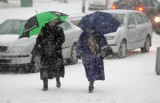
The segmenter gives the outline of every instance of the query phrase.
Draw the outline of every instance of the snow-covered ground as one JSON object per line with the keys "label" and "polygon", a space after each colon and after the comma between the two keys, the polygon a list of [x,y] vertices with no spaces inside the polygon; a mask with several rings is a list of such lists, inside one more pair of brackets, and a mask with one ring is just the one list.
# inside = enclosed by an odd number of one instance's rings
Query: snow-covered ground
{"label": "snow-covered ground", "polygon": [[106,79],[105,81],[95,81],[95,88],[94,93],[91,94],[87,92],[88,86],[88,82],[86,78],[83,66],[81,61],[78,62],[78,64],[65,66],[66,73],[65,78],[61,79],[62,85],[61,89],[57,89],[55,80],[49,80],[49,90],[45,92],[41,91],[42,87],[42,82],[40,79],[39,73],[29,74],[0,74],[0,103],[76,103],[133,103],[159,103],[160,99],[159,97],[160,89],[160,76],[157,76],[155,72],[156,50],[157,46],[160,46],[160,36],[154,34],[153,41],[153,45],[149,53],[142,54],[139,49],[129,52],[127,57],[124,59],[118,59],[112,58],[104,60]]}
{"label": "snow-covered ground", "polygon": [[[56,84],[55,80],[49,80],[49,90],[45,92],[41,91],[42,87],[42,82],[40,79],[39,73],[23,74],[0,74],[0,103],[160,103],[160,76],[157,76],[155,72],[156,52],[157,46],[160,46],[160,36],[153,34],[153,44],[149,53],[140,53],[140,50],[138,49],[129,52],[127,57],[123,59],[110,58],[104,60],[106,79],[105,81],[96,81],[94,93],[87,93],[88,87],[88,82],[85,76],[84,68],[81,61],[78,62],[78,64],[65,66],[66,73],[65,78],[61,79],[62,85],[61,89],[56,88]],[[13,8],[0,10],[0,21],[1,21],[7,18],[14,17],[28,17],[35,14],[35,10],[41,11],[48,10],[53,10],[64,11],[70,14],[75,14],[81,12],[81,4],[79,0],[76,2],[71,2],[67,4],[50,1],[46,2],[36,2],[34,8]],[[47,10],[47,5],[50,7]]]}

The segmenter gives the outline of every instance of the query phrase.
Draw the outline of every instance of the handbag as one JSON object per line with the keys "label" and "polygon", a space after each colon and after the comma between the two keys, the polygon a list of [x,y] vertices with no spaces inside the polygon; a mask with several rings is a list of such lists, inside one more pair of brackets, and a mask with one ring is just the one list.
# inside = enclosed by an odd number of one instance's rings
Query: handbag
{"label": "handbag", "polygon": [[113,54],[113,51],[111,47],[110,46],[106,46],[102,48],[100,52],[100,56],[104,58],[104,57],[108,57],[109,55]]}

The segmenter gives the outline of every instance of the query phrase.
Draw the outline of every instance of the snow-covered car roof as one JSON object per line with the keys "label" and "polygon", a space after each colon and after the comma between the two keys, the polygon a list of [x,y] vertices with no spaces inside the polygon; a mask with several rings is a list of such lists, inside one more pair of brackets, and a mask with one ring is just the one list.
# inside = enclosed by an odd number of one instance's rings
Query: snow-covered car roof
{"label": "snow-covered car roof", "polygon": [[[114,13],[124,14],[131,13],[135,12],[142,13],[142,12],[134,10],[125,10],[121,9],[118,9],[114,10],[101,10],[100,12]],[[97,11],[95,11],[90,11],[85,14],[89,14],[95,12]]]}
{"label": "snow-covered car roof", "polygon": [[138,12],[140,11],[132,10],[124,10],[118,9],[116,10],[104,10],[101,12],[114,13],[120,13],[125,14],[133,12]]}

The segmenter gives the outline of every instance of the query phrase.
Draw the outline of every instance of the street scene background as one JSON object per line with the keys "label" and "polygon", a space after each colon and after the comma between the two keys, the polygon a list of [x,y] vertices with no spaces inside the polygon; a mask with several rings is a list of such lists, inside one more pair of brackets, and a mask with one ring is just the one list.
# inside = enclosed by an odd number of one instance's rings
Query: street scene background
{"label": "street scene background", "polygon": [[[158,46],[160,46],[160,36],[153,32],[152,46],[149,53],[141,53],[140,49],[138,49],[128,52],[127,57],[123,59],[119,59],[112,57],[104,59],[104,63],[106,79],[105,81],[95,81],[95,88],[94,93],[90,94],[87,92],[88,88],[88,82],[86,78],[85,71],[81,60],[78,61],[78,64],[72,65],[65,65],[66,74],[65,72],[65,78],[61,79],[62,86],[60,89],[56,88],[56,84],[55,80],[49,80],[49,90],[46,92],[41,91],[42,86],[42,82],[40,79],[39,73],[34,73],[16,74],[12,73],[0,74],[0,103],[76,103],[136,103],[159,103],[160,99],[159,97],[160,91],[160,76],[157,76],[155,72],[156,58],[156,51]],[[28,18],[36,14],[36,11],[39,12],[51,10],[58,11],[66,13],[70,15],[75,15],[82,14],[82,0],[68,0],[68,3],[64,3],[56,1],[50,0],[33,0],[33,7],[23,8],[19,6],[20,0],[8,0],[9,4],[0,3],[1,7],[0,12],[0,23],[6,19],[15,17],[16,18]],[[87,2],[86,5],[86,12],[88,12],[87,7]],[[9,6],[6,8],[2,6]],[[114,1],[110,1],[109,4]]]}

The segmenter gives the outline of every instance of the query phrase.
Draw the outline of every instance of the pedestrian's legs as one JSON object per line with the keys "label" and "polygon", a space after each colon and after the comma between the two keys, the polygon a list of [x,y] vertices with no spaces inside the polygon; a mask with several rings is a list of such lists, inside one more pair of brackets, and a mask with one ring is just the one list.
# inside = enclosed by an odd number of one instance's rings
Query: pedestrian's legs
{"label": "pedestrian's legs", "polygon": [[48,91],[48,72],[44,70],[45,71],[41,71],[41,77],[43,81],[43,86],[42,90],[46,91],[47,89]]}
{"label": "pedestrian's legs", "polygon": [[42,90],[44,91],[48,90],[48,78],[44,78],[43,81],[43,86]]}
{"label": "pedestrian's legs", "polygon": [[88,92],[91,93],[93,92],[94,88],[94,81],[90,81],[89,84]]}
{"label": "pedestrian's legs", "polygon": [[60,77],[56,77],[56,84],[57,88],[60,88],[61,86]]}

